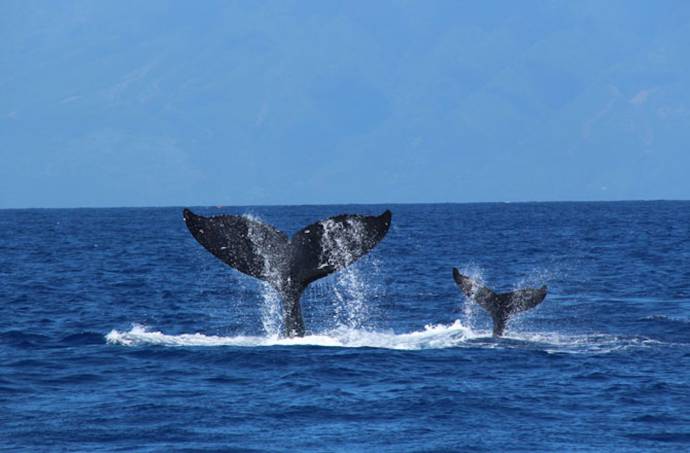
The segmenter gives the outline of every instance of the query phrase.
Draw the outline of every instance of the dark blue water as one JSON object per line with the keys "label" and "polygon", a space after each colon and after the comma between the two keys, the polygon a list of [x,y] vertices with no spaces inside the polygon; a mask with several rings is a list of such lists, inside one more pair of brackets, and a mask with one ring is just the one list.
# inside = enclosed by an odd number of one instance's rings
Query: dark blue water
{"label": "dark blue water", "polygon": [[[0,444],[6,451],[168,451],[172,449],[207,451],[358,451],[571,451],[688,450],[690,444],[690,202],[631,202],[627,203],[571,203],[293,207],[199,209],[199,213],[250,213],[290,233],[315,220],[343,212],[377,214],[391,207],[394,226],[375,251],[348,270],[315,283],[303,296],[304,317],[310,336],[288,341],[273,335],[280,326],[273,294],[259,283],[227,267],[202,249],[187,232],[179,209],[0,210]],[[510,323],[506,339],[491,339],[489,317],[462,298],[450,275],[455,265],[499,290],[546,283],[550,292],[543,304]]]}

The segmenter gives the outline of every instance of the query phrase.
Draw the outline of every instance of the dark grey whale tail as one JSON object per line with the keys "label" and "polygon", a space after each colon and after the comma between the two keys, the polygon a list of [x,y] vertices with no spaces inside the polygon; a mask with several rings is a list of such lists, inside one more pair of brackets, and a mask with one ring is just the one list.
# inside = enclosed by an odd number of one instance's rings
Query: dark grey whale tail
{"label": "dark grey whale tail", "polygon": [[383,239],[390,226],[392,214],[388,209],[381,216],[340,215],[317,222],[302,229],[289,238],[286,234],[271,226],[248,217],[227,215],[209,217],[199,216],[185,208],[183,214],[186,225],[196,240],[217,258],[241,272],[267,282],[276,289],[282,298],[286,336],[304,336],[305,330],[299,300],[305,288],[312,282],[344,268],[367,253]]}
{"label": "dark grey whale tail", "polygon": [[461,274],[457,268],[453,268],[453,277],[458,286],[467,297],[472,299],[488,312],[492,317],[494,326],[493,331],[493,336],[502,336],[507,322],[511,315],[528,310],[540,304],[546,296],[548,287],[544,286],[540,288],[527,288],[505,293],[495,293],[490,289],[479,284],[470,278]]}

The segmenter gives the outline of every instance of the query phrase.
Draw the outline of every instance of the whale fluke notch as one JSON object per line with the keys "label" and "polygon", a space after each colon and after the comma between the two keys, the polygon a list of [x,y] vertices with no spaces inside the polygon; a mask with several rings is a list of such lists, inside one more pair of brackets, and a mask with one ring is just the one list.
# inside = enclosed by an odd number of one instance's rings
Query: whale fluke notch
{"label": "whale fluke notch", "polygon": [[286,332],[286,336],[303,336],[305,332],[299,300],[304,289],[312,282],[346,267],[373,249],[385,236],[390,226],[392,215],[389,209],[379,216],[339,215],[312,224],[295,233],[291,238],[274,227],[245,216],[226,215],[207,217],[197,215],[188,209],[184,209],[183,216],[188,229],[196,240],[217,258],[241,272],[269,283],[278,291],[282,298]]}
{"label": "whale fluke notch", "polygon": [[543,286],[540,288],[527,288],[505,293],[496,293],[490,289],[481,285],[474,280],[460,273],[457,268],[453,268],[453,278],[465,296],[473,300],[488,312],[491,316],[493,320],[493,335],[497,337],[503,335],[507,321],[513,315],[530,309],[540,304],[545,298],[547,294],[547,287]]}

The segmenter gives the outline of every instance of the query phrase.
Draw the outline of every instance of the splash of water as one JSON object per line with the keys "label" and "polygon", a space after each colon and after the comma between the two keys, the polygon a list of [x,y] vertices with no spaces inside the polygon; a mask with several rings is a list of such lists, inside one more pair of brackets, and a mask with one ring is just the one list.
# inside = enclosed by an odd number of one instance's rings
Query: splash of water
{"label": "splash of water", "polygon": [[463,274],[469,277],[474,281],[478,283],[478,285],[473,285],[473,294],[471,298],[469,298],[463,295],[464,302],[462,311],[465,323],[473,328],[477,328],[479,316],[482,316],[483,310],[474,300],[474,294],[480,286],[484,286],[483,270],[474,264],[472,264],[467,267],[460,268]]}
{"label": "splash of water", "polygon": [[366,347],[407,350],[430,349],[453,347],[471,338],[475,338],[477,334],[457,321],[450,325],[427,325],[422,331],[400,334],[392,332],[377,332],[341,327],[320,333],[303,337],[255,336],[236,336],[232,337],[210,336],[199,333],[175,335],[167,335],[158,331],[151,331],[141,325],[135,324],[127,333],[113,330],[105,336],[108,343],[126,346],[151,345],[178,346],[228,346],[253,347],[283,345],[302,345],[332,347],[347,347],[351,348]]}
{"label": "splash of water", "polygon": [[[323,233],[321,241],[322,248],[320,262],[322,266],[327,265],[342,269],[335,275],[335,284],[330,286],[328,294],[322,297],[333,301],[336,325],[357,328],[364,326],[370,318],[370,307],[366,300],[372,289],[358,268],[347,266],[364,250],[365,226],[357,219],[348,219],[344,222],[336,222],[330,218],[321,222]],[[264,231],[257,226],[264,222],[254,215],[244,215],[249,221],[248,237],[253,248],[253,253],[261,257],[263,274],[268,276],[267,282],[261,282],[260,288],[261,304],[261,320],[264,332],[271,337],[283,331],[284,324],[281,298],[274,288],[278,286],[281,276],[281,270],[287,263],[275,262],[279,254],[269,248],[269,242],[265,240]]]}
{"label": "splash of water", "polygon": [[[545,269],[533,269],[511,286],[511,291],[514,291],[530,287],[537,288],[546,285],[547,281],[556,277],[558,273],[557,272]],[[511,330],[522,330],[524,327],[524,320],[533,315],[535,311],[540,309],[540,304],[538,306],[528,311],[525,311],[514,314],[511,318],[508,325]]]}
{"label": "splash of water", "polygon": [[368,318],[368,307],[365,300],[366,294],[366,288],[365,283],[357,269],[353,268],[348,268],[336,275],[336,284],[333,288],[333,293],[335,297],[335,310],[336,322],[340,325],[355,328],[359,328],[363,326]]}
{"label": "splash of water", "polygon": [[276,290],[271,287],[267,282],[261,282],[260,286],[261,306],[261,320],[264,332],[269,336],[278,336],[283,330],[282,303]]}
{"label": "splash of water", "polygon": [[341,269],[336,275],[336,284],[332,287],[335,298],[335,320],[337,325],[352,328],[360,328],[366,324],[370,317],[370,309],[367,300],[370,288],[363,276],[357,267],[346,266],[353,261],[355,256],[359,256],[364,248],[364,242],[365,232],[363,223],[355,219],[349,219],[341,223],[328,219],[321,222],[323,229],[321,263],[333,266]]}
{"label": "splash of water", "polygon": [[510,290],[518,290],[527,287],[540,287],[547,284],[548,281],[557,278],[560,272],[546,269],[534,269],[523,277],[516,281]]}
{"label": "splash of water", "polygon": [[[485,286],[483,269],[474,264],[460,268],[463,274],[471,278],[477,284],[472,287],[472,297],[468,298],[464,297],[463,313],[465,322],[470,326],[476,328],[478,324],[478,320],[485,316],[485,312],[474,300],[475,293],[480,287]],[[555,278],[559,273],[544,269],[535,269],[512,285],[510,291],[514,291],[528,287],[539,287],[545,284],[549,280]],[[523,330],[523,320],[527,318],[532,310],[513,314],[508,323],[509,330],[514,332]]]}
{"label": "splash of water", "polygon": [[266,241],[263,240],[262,233],[255,225],[263,223],[262,219],[254,215],[246,214],[243,216],[249,220],[248,236],[252,245],[254,254],[261,256],[263,274],[269,276],[268,281],[260,281],[261,313],[261,321],[265,333],[270,336],[278,336],[283,330],[282,306],[280,298],[278,294],[272,286],[270,282],[278,282],[280,275],[276,265],[271,262],[271,251],[265,248]]}
{"label": "splash of water", "polygon": [[491,331],[476,331],[457,320],[449,325],[426,325],[423,330],[406,333],[397,333],[389,331],[377,332],[343,327],[304,337],[287,338],[276,336],[236,336],[232,337],[208,336],[201,333],[174,335],[168,335],[158,331],[151,331],[140,325],[135,325],[128,331],[122,332],[113,330],[105,336],[109,344],[125,346],[138,346],[153,345],[187,347],[216,347],[221,346],[244,347],[293,346],[308,346],[358,348],[363,347],[399,350],[421,350],[455,348],[473,348],[538,350],[549,353],[586,354],[602,354],[631,349],[645,349],[657,347],[671,347],[675,345],[637,336],[620,336],[599,334],[583,335],[567,335],[550,332],[527,332],[513,333],[501,339],[491,338]]}

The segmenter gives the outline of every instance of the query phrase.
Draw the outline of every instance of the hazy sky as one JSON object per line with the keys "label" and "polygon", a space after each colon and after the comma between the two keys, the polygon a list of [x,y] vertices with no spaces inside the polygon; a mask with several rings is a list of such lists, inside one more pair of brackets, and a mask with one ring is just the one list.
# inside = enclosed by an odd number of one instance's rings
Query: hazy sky
{"label": "hazy sky", "polygon": [[289,1],[195,2],[173,1],[1,1],[0,6],[0,207],[130,206],[556,200],[689,199],[690,191],[690,1]]}

